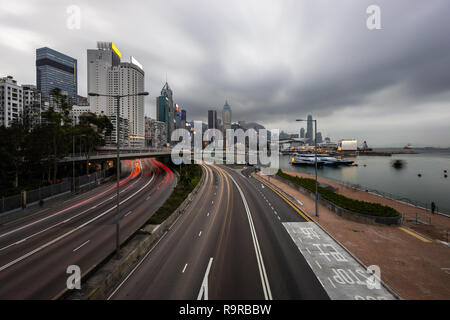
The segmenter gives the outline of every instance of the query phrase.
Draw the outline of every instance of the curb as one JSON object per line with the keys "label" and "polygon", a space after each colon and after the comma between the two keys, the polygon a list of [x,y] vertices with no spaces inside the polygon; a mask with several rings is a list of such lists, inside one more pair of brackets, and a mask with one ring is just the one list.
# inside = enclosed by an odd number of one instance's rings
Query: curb
{"label": "curb", "polygon": [[[296,203],[296,201],[292,201],[291,199],[295,199],[293,196],[289,195],[291,203],[294,205],[313,221],[315,224],[339,245],[353,258],[362,266],[367,270],[367,266],[351,252],[343,245],[336,239],[326,230],[314,219],[309,215],[304,212]],[[381,284],[395,297],[399,300],[403,300],[397,292],[396,292],[388,285],[382,280],[380,279]],[[280,189],[271,183],[264,179],[268,183],[274,188],[278,190]],[[286,194],[286,191],[282,193]]]}

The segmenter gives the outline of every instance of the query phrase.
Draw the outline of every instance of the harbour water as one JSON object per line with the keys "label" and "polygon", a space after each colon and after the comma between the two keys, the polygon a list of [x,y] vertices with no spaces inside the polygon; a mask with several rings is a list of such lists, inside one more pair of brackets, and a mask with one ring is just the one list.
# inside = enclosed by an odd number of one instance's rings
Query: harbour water
{"label": "harbour water", "polygon": [[[450,174],[450,149],[413,149],[418,154],[395,154],[391,156],[361,156],[345,158],[356,162],[359,166],[347,167],[323,167],[318,170],[318,176],[328,179],[353,185],[364,190],[374,191],[385,196],[409,202],[419,206],[429,208],[432,201],[436,203],[438,211],[450,215],[450,177],[444,178],[444,169]],[[294,166],[290,164],[291,156],[280,156],[280,168],[289,170],[314,174],[314,167]],[[396,160],[403,160],[404,166],[399,169],[394,168],[391,163]],[[393,149],[377,149],[373,151],[388,152],[400,151]]]}

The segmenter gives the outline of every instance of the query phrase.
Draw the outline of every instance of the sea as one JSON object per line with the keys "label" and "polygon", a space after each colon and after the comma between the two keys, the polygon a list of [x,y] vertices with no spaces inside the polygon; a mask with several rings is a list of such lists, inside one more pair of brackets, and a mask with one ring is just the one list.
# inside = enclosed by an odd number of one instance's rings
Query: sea
{"label": "sea", "polygon": [[[390,156],[370,156],[362,155],[344,158],[354,160],[357,166],[345,167],[323,167],[318,169],[318,176],[327,179],[353,186],[360,189],[377,193],[386,197],[410,203],[417,206],[429,209],[433,200],[439,212],[450,215],[450,149],[438,149],[424,148],[422,149],[411,149],[417,154],[394,154]],[[280,168],[289,170],[314,174],[314,166],[294,166],[290,164],[291,155],[280,155]],[[391,148],[379,148],[372,151],[383,152],[395,152],[406,150]],[[396,160],[401,160],[404,165],[400,168],[393,168],[392,163]],[[445,178],[445,169],[449,177]]]}

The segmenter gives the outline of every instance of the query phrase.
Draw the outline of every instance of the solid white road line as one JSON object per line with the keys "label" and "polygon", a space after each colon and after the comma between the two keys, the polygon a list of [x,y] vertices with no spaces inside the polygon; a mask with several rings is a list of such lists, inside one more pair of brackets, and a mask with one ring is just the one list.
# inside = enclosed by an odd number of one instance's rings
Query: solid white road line
{"label": "solid white road line", "polygon": [[[97,220],[103,216],[107,214],[113,210],[118,206],[114,204],[114,206],[97,216],[67,232],[52,240],[27,253],[12,261],[0,267],[0,272],[4,270],[38,252],[63,239],[75,232],[81,229],[91,223]],[[130,199],[147,187],[150,184],[151,180],[150,180],[141,188],[119,203],[122,204]]]}
{"label": "solid white road line", "polygon": [[107,300],[110,300],[111,298],[122,286],[132,275],[146,259],[148,256],[159,243],[160,241],[164,239],[164,238],[167,234],[167,232],[165,232],[162,236],[156,243],[146,254],[139,262],[135,267],[127,276],[117,287],[108,297]]}
{"label": "solid white road line", "polygon": [[213,260],[213,258],[211,257],[208,264],[200,290],[198,295],[197,300],[201,300],[202,296],[204,296],[204,300],[208,300],[208,279],[210,270]]}
{"label": "solid white road line", "polygon": [[89,240],[88,240],[73,250],[73,252],[77,251],[78,250],[85,245],[91,241]]}
{"label": "solid white road line", "polygon": [[[66,223],[73,219],[86,213],[92,209],[93,208],[89,208],[71,217],[39,231],[24,238],[23,239],[10,244],[4,247],[0,248],[0,252],[7,249],[13,246],[21,243],[35,236],[43,233],[60,225],[64,223]],[[98,206],[103,204],[116,197],[114,196],[111,198],[107,199],[103,201],[96,205]],[[124,192],[134,185],[137,181],[131,185],[121,191],[120,192],[120,193]],[[150,183],[153,179],[154,175],[153,175],[150,181]],[[15,229],[18,230],[20,229]]]}
{"label": "solid white road line", "polygon": [[255,229],[249,208],[246,199],[242,190],[235,180],[227,171],[226,173],[232,180],[236,186],[240,194],[246,210],[253,242],[257,259],[264,295],[266,300],[272,300],[272,296],[268,279],[261,252]]}

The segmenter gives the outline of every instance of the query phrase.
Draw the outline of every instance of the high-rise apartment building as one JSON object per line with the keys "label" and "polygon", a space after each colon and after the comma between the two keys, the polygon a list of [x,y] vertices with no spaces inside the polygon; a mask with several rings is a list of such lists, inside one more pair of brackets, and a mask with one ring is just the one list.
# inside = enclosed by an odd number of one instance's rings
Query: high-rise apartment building
{"label": "high-rise apartment building", "polygon": [[[144,92],[144,71],[142,65],[135,59],[131,57],[130,62],[121,62],[121,53],[115,45],[111,42],[97,42],[97,49],[91,49],[87,51],[88,75],[88,92],[96,93],[102,95],[134,95],[127,97],[121,98],[120,102],[119,119],[119,125],[126,125],[130,127],[123,129],[123,137],[128,137],[129,141],[121,141],[121,145],[130,145],[136,147],[145,146],[144,108],[144,96],[136,96],[137,93]],[[94,96],[89,96],[90,111],[98,115],[107,115],[111,120],[116,116],[117,110],[117,102],[114,97]],[[117,129],[118,128],[114,127],[113,134],[108,141],[114,144],[116,143]],[[117,123],[114,118],[113,125]]]}
{"label": "high-rise apartment building", "polygon": [[[138,96],[137,94],[144,91],[144,71],[140,66],[131,62],[122,62],[117,66],[113,67],[110,71],[110,75],[109,90],[112,95],[131,95],[127,97],[121,98],[120,105],[120,117],[128,119],[129,127],[129,131],[130,145],[136,147],[141,147],[145,145],[144,108],[144,96]],[[116,111],[113,107],[108,113],[116,113]]]}
{"label": "high-rise apartment building", "polygon": [[23,95],[23,110],[22,121],[26,128],[31,129],[41,124],[41,114],[44,110],[43,111],[42,97],[41,93],[35,85],[22,85]]}
{"label": "high-rise apartment building", "polygon": [[11,75],[6,77],[0,78],[0,126],[8,127],[14,122],[22,122],[23,104],[23,91],[22,87],[18,85],[16,79],[15,81]]}
{"label": "high-rise apartment building", "polygon": [[164,147],[167,143],[167,137],[166,122],[158,121],[149,117],[145,117],[145,132],[146,144],[148,147],[152,147],[159,148]]}
{"label": "high-rise apartment building", "polygon": [[[118,88],[112,88],[110,84],[111,82],[110,75],[111,68],[120,65],[121,53],[112,42],[97,42],[97,49],[87,49],[87,68],[88,92],[97,93],[101,95],[108,95],[112,89],[118,90]],[[89,96],[89,103],[92,112],[98,115],[105,115],[110,116],[115,113],[114,107],[115,103],[114,99],[112,98],[101,96]],[[119,85],[118,80],[115,86]]]}
{"label": "high-rise apartment building", "polygon": [[42,99],[46,102],[50,102],[50,96],[52,89],[57,88],[61,89],[62,93],[67,95],[70,103],[73,104],[77,104],[77,60],[69,56],[47,47],[46,47],[36,49],[36,80],[37,88],[42,94]]}

